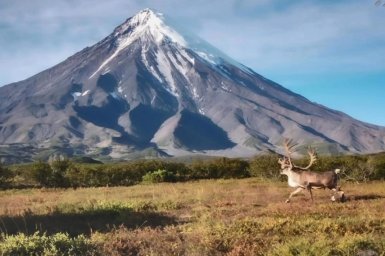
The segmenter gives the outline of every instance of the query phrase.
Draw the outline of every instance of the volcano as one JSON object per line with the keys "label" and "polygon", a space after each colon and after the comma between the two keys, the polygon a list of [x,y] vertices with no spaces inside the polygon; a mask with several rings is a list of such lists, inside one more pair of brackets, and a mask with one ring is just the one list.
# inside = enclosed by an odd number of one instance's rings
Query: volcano
{"label": "volcano", "polygon": [[284,138],[291,138],[299,144],[317,146],[320,150],[331,153],[345,152],[354,153],[371,153],[385,150],[385,128],[356,120],[345,114],[315,103],[258,74],[249,68],[235,61],[202,39],[175,27],[163,14],[146,8],[128,19],[100,42],[77,53],[59,64],[25,80],[0,87],[0,158],[30,159],[56,153],[70,155],[85,155],[115,159],[152,156],[176,156],[197,154],[245,157],[268,151],[277,152]]}

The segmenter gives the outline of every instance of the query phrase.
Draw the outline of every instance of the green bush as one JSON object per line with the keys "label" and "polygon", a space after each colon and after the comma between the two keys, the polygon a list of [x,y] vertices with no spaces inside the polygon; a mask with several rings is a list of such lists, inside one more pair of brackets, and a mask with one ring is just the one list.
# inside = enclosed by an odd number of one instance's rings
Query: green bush
{"label": "green bush", "polygon": [[[37,184],[47,187],[93,187],[110,185],[111,186],[128,186],[137,184],[145,180],[151,180],[150,176],[159,176],[158,179],[163,180],[162,176],[153,170],[167,170],[167,181],[184,181],[198,179],[236,178],[257,177],[276,180],[284,178],[280,175],[280,167],[277,161],[279,156],[275,154],[269,154],[255,157],[248,161],[240,159],[224,158],[218,158],[204,161],[200,160],[188,165],[187,164],[161,160],[142,160],[123,163],[97,164],[79,164],[66,159],[53,161],[49,164],[41,161],[32,164],[15,166],[11,167],[12,171],[0,165],[0,186],[13,185],[12,181],[23,182],[27,185],[33,185]],[[359,182],[364,181],[385,179],[385,154],[349,156],[319,156],[317,162],[311,167],[312,171],[322,172],[341,168],[341,179]],[[293,160],[296,165],[303,166],[308,165],[309,158],[305,157]],[[17,175],[14,179],[13,174]]]}
{"label": "green bush", "polygon": [[10,183],[12,179],[14,176],[13,172],[11,170],[4,166],[0,163],[0,187],[7,187]]}
{"label": "green bush", "polygon": [[280,166],[279,166],[277,161],[278,161],[279,156],[275,154],[270,154],[266,155],[263,155],[255,157],[250,161],[250,165],[249,170],[250,174],[252,177],[256,177],[272,179],[279,179],[280,175]]}
{"label": "green bush", "polygon": [[191,178],[196,179],[205,179],[226,178],[243,178],[251,176],[248,169],[250,164],[245,160],[225,158],[220,158],[215,160],[207,161],[201,161],[195,162],[190,166],[191,170]]}
{"label": "green bush", "polygon": [[51,162],[51,164],[40,161],[37,162],[32,165],[30,175],[34,181],[45,187],[69,187],[69,182],[66,176],[67,171],[74,165],[70,160],[66,159],[62,160],[58,159],[60,160],[55,160]]}
{"label": "green bush", "polygon": [[51,173],[50,182],[50,186],[55,187],[67,187],[69,183],[67,179],[66,178],[66,174],[67,172],[73,164],[70,160],[66,159],[58,159],[53,161],[52,161],[50,165],[52,171]]}
{"label": "green bush", "polygon": [[148,173],[144,175],[142,179],[144,183],[153,183],[170,182],[174,182],[175,180],[175,175],[171,172],[164,170],[158,169],[157,171],[151,172]]}
{"label": "green bush", "polygon": [[59,233],[49,236],[36,232],[35,234],[28,236],[22,233],[15,235],[3,235],[0,244],[0,251],[2,256],[15,255],[21,256],[38,255],[66,255],[70,256],[83,255],[97,255],[96,247],[91,242],[91,241],[82,235],[72,238],[67,234]]}
{"label": "green bush", "polygon": [[88,176],[89,170],[89,168],[81,165],[71,165],[67,170],[65,174],[65,177],[67,181],[69,186],[76,188],[77,187],[86,187],[90,186],[90,181]]}
{"label": "green bush", "polygon": [[75,187],[97,187],[109,185],[121,185],[119,184],[111,184],[108,175],[108,168],[110,167],[98,166],[76,165],[69,167],[66,173],[66,177],[70,186]]}
{"label": "green bush", "polygon": [[39,162],[34,163],[31,168],[31,172],[30,174],[33,180],[34,180],[43,186],[49,186],[51,185],[51,181],[52,171],[51,166],[47,163],[41,161],[37,161]]}
{"label": "green bush", "polygon": [[376,155],[370,156],[367,162],[371,169],[372,168],[374,170],[371,177],[369,178],[379,180],[384,180],[385,178],[385,154],[380,154]]}
{"label": "green bush", "polygon": [[190,172],[191,172],[187,166],[185,164],[165,161],[155,160],[151,160],[149,161],[139,161],[131,163],[132,169],[138,174],[142,174],[140,178],[147,173],[152,172],[155,170],[166,170],[174,175],[176,181],[182,181],[190,179]]}
{"label": "green bush", "polygon": [[104,186],[108,185],[113,186],[128,186],[140,183],[144,175],[154,172],[154,170],[167,170],[169,174],[168,175],[167,181],[183,181],[189,179],[189,169],[183,164],[154,160],[146,161],[142,160],[140,161],[136,161],[124,163],[120,163],[97,165],[71,165],[69,169],[67,169],[66,176],[70,186],[76,187],[81,186]]}

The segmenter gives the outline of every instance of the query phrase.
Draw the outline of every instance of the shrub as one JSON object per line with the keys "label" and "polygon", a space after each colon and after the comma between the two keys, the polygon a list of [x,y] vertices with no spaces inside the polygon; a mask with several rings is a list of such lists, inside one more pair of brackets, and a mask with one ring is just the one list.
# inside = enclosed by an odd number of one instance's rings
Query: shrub
{"label": "shrub", "polygon": [[71,165],[67,170],[65,177],[67,181],[69,186],[76,188],[77,187],[85,187],[90,186],[90,181],[88,178],[89,168],[88,168],[84,166],[75,165]]}
{"label": "shrub", "polygon": [[[281,178],[277,161],[279,156],[275,154],[269,154],[255,157],[249,161],[229,158],[220,158],[204,161],[200,160],[188,165],[169,161],[153,160],[142,160],[123,163],[99,164],[78,164],[66,159],[53,160],[50,164],[40,161],[32,164],[16,166],[12,166],[12,171],[0,164],[0,187],[9,185],[11,181],[22,184],[33,185],[37,184],[47,187],[77,187],[104,186],[108,185],[115,186],[128,186],[138,184],[144,180],[149,182],[184,181],[195,179],[244,178],[250,176],[276,180]],[[351,156],[319,156],[317,162],[311,167],[312,171],[322,172],[341,168],[340,178],[359,182],[380,179],[385,179],[385,154],[375,154],[377,155]],[[293,160],[298,166],[306,166],[309,161],[307,157]],[[159,170],[167,170],[167,172],[160,172]]]}
{"label": "shrub", "polygon": [[370,156],[368,160],[368,165],[373,169],[373,173],[372,174],[371,179],[385,179],[385,154],[380,154],[378,155]]}
{"label": "shrub", "polygon": [[175,181],[175,175],[171,172],[164,170],[158,169],[157,171],[151,172],[148,173],[144,175],[142,179],[144,183],[156,183],[167,182],[171,182]]}
{"label": "shrub", "polygon": [[11,180],[14,176],[12,171],[4,166],[0,163],[0,187],[4,187],[8,186],[11,181]]}
{"label": "shrub", "polygon": [[218,165],[218,166],[220,170],[218,179],[219,178],[243,178],[248,177],[250,176],[249,169],[249,163],[246,161],[238,159],[237,159],[222,158],[214,162]]}
{"label": "shrub", "polygon": [[237,159],[223,158],[219,158],[214,160],[208,161],[202,161],[194,162],[191,166],[191,174],[192,178],[197,179],[204,179],[225,178],[244,178],[250,176],[248,169],[249,165],[247,161]]}
{"label": "shrub", "polygon": [[50,165],[52,170],[50,180],[50,186],[57,187],[67,187],[68,185],[68,181],[66,178],[66,173],[72,165],[73,165],[71,161],[67,159],[59,159],[52,161]]}
{"label": "shrub", "polygon": [[250,162],[250,166],[249,169],[250,175],[254,177],[267,178],[278,179],[280,176],[279,166],[277,162],[278,158],[278,155],[274,154],[269,154],[267,155],[263,155],[254,157]]}
{"label": "shrub", "polygon": [[70,184],[66,176],[67,171],[73,166],[72,162],[67,159],[63,160],[59,159],[51,162],[51,164],[40,161],[37,162],[32,165],[30,176],[31,175],[32,179],[39,183],[41,185],[47,187],[66,187]]}
{"label": "shrub", "polygon": [[373,170],[367,163],[367,156],[344,156],[342,162],[342,171],[344,178],[350,180],[359,182],[360,181],[368,181],[372,175],[373,171]]}
{"label": "shrub", "polygon": [[51,166],[47,163],[40,161],[38,161],[32,165],[31,171],[31,175],[32,179],[39,183],[40,185],[45,186],[49,186],[51,185],[51,181],[52,171]]}
{"label": "shrub", "polygon": [[96,247],[86,238],[82,235],[72,238],[68,236],[68,234],[59,233],[49,236],[37,232],[30,236],[21,233],[16,235],[4,235],[0,244],[0,249],[1,255],[7,256],[8,255],[21,255],[19,256],[27,255],[66,255],[70,256],[74,255],[97,255]]}

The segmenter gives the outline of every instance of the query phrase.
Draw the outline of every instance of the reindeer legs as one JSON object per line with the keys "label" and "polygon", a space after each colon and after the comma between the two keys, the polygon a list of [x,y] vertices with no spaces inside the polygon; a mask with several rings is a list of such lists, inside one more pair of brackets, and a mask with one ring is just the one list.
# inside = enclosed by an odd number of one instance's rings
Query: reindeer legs
{"label": "reindeer legs", "polygon": [[291,193],[289,197],[285,202],[288,203],[290,202],[291,197],[298,193],[302,191],[303,188],[302,187],[298,187],[296,190]]}
{"label": "reindeer legs", "polygon": [[330,190],[332,191],[331,201],[334,201],[332,202],[336,201],[336,197],[335,196],[337,193],[337,189],[334,188]]}
{"label": "reindeer legs", "polygon": [[312,188],[310,184],[308,183],[306,186],[306,188],[309,192],[311,197],[312,203],[314,201],[313,198],[312,192]]}
{"label": "reindeer legs", "polygon": [[331,189],[332,191],[331,201],[335,202],[335,201],[339,200],[337,201],[344,202],[345,200],[345,196],[343,191],[338,187],[336,188]]}

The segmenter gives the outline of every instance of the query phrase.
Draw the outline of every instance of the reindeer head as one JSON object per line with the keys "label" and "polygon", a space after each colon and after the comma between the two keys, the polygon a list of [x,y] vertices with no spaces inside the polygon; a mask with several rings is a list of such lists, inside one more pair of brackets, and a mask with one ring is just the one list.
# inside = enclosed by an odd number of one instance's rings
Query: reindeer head
{"label": "reindeer head", "polygon": [[280,174],[283,175],[287,173],[288,171],[292,170],[293,165],[292,165],[290,160],[285,155],[283,158],[279,158],[278,161],[278,162],[281,166]]}
{"label": "reindeer head", "polygon": [[293,164],[291,158],[291,154],[294,152],[293,149],[298,144],[293,144],[291,140],[287,139],[285,139],[284,144],[285,153],[286,155],[282,158],[278,158],[278,162],[281,166],[280,174],[283,175],[281,174],[287,175],[294,168],[302,170],[308,170],[314,163],[317,159],[315,150],[311,148],[309,148],[307,152],[310,158],[310,161],[307,167],[300,167]]}
{"label": "reindeer head", "polygon": [[292,150],[295,145],[294,146],[291,142],[291,140],[285,139],[284,143],[284,147],[286,155],[282,158],[280,158],[279,157],[278,162],[281,166],[280,174],[282,175],[286,174],[286,176],[288,172],[292,170],[293,166],[292,162],[291,161],[291,156]]}

